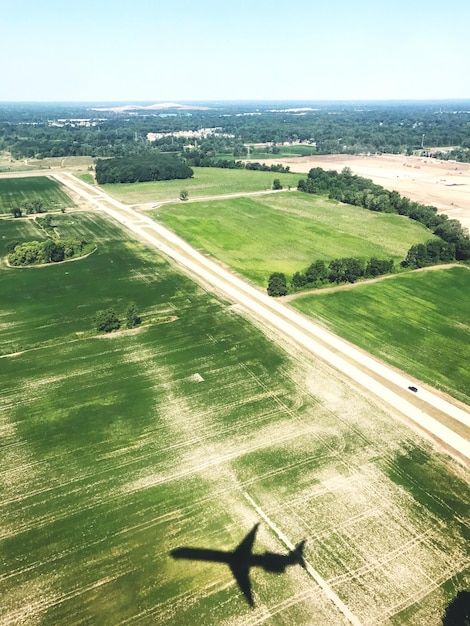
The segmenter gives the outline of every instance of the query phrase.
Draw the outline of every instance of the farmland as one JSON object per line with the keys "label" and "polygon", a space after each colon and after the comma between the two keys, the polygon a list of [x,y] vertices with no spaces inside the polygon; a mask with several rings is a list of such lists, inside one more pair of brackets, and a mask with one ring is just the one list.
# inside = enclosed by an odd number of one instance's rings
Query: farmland
{"label": "farmland", "polygon": [[[336,373],[291,347],[288,353],[241,316],[234,307],[208,293],[174,270],[168,263],[96,213],[57,216],[59,233],[95,241],[99,249],[87,258],[62,265],[22,269],[0,267],[0,343],[8,353],[17,343],[24,352],[0,359],[1,504],[0,623],[181,624],[347,624],[340,606],[328,597],[301,566],[277,575],[255,567],[251,574],[256,607],[252,610],[241,595],[228,567],[218,563],[173,561],[169,552],[180,545],[232,550],[260,517],[252,502],[294,543],[307,538],[305,558],[335,596],[363,623],[437,624],[449,600],[470,582],[469,528],[470,490],[468,473]],[[135,300],[145,324],[138,330],[98,338],[92,329],[95,311],[112,306],[121,314],[129,300]],[[11,239],[29,238],[34,227],[29,221],[3,220],[1,247]],[[261,525],[254,552],[287,550],[267,523]]]}
{"label": "farmland", "polygon": [[470,271],[465,267],[455,267],[450,269],[401,275],[380,284],[359,285],[352,291],[342,291],[298,297],[292,303],[299,311],[320,320],[334,331],[373,354],[420,379],[447,392],[470,405],[470,378],[468,367],[470,360],[470,330],[468,316],[470,308]]}
{"label": "farmland", "polygon": [[190,199],[219,195],[262,191],[272,189],[273,179],[279,179],[284,187],[296,187],[300,176],[292,173],[283,174],[276,172],[265,172],[248,170],[209,168],[194,167],[194,177],[190,179],[126,184],[108,184],[103,187],[105,191],[126,204],[141,204],[178,199],[181,189],[187,189]]}
{"label": "farmland", "polygon": [[269,275],[275,271],[284,272],[289,279],[296,271],[302,271],[317,259],[329,261],[335,258],[351,256],[367,258],[373,256],[386,259],[392,258],[399,264],[412,244],[423,242],[433,237],[429,230],[415,222],[397,215],[376,213],[323,198],[318,198],[296,192],[260,196],[255,198],[239,198],[204,201],[185,204],[166,204],[151,212],[153,216],[186,239],[196,247],[201,248],[260,286],[266,287]]}
{"label": "farmland", "polygon": [[70,197],[64,192],[59,184],[54,180],[44,176],[36,176],[38,177],[18,178],[0,178],[0,212],[5,214],[10,213],[11,208],[20,207],[25,202],[31,202],[35,200],[42,200],[46,210],[56,210],[75,206]]}

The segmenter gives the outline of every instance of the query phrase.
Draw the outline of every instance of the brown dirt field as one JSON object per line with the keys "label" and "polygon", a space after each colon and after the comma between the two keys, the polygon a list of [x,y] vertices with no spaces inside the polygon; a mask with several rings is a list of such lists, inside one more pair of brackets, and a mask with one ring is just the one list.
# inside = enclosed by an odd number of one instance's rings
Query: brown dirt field
{"label": "brown dirt field", "polygon": [[407,157],[398,155],[357,156],[349,155],[326,155],[318,156],[296,157],[270,161],[288,166],[292,172],[307,173],[311,168],[318,167],[328,170],[341,170],[345,167],[349,167],[353,173],[371,179],[376,183],[390,190],[395,190],[414,201],[435,206],[451,218],[459,219],[463,226],[470,229],[470,163],[458,163],[423,157]]}

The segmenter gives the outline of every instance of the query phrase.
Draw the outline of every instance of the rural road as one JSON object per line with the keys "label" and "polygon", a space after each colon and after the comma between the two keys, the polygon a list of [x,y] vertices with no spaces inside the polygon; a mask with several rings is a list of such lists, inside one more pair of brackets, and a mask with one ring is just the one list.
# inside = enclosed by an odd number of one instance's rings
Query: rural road
{"label": "rural road", "polygon": [[[327,363],[393,409],[394,414],[401,414],[441,443],[459,459],[467,464],[470,459],[470,413],[465,405],[447,398],[376,359],[323,328],[286,305],[268,296],[197,251],[181,238],[157,222],[112,198],[99,189],[85,183],[69,173],[54,173],[50,175],[87,201],[119,222],[137,236],[150,244],[206,286],[242,307],[252,316],[301,346],[307,352]],[[416,395],[407,390],[411,383],[420,389]]]}

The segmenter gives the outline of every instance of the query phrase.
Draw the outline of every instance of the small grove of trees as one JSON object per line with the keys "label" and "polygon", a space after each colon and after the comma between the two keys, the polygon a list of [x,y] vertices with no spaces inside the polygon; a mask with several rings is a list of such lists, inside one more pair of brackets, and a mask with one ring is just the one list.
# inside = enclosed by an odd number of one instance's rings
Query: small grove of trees
{"label": "small grove of trees", "polygon": [[90,244],[83,240],[76,240],[69,238],[64,239],[52,238],[48,238],[44,241],[16,242],[8,247],[9,253],[7,258],[10,265],[18,267],[43,264],[62,261],[87,254],[94,249],[94,244]]}
{"label": "small grove of trees", "polygon": [[97,159],[95,169],[96,180],[98,184],[115,183],[129,183],[149,181],[180,179],[185,179],[193,176],[193,170],[188,166],[184,160],[175,155],[163,155],[155,152],[151,152],[131,157],[124,157],[108,159]]}
{"label": "small grove of trees", "polygon": [[[113,309],[109,308],[109,309],[98,311],[94,318],[96,330],[99,332],[109,333],[120,329],[122,324],[120,319]],[[125,312],[126,328],[131,329],[141,324],[141,318],[138,313],[135,302],[130,302]]]}
{"label": "small grove of trees", "polygon": [[401,266],[406,268],[415,269],[441,263],[451,262],[456,259],[456,245],[452,243],[448,243],[438,239],[428,241],[423,244],[417,244],[412,246],[409,250],[405,259],[401,262]]}
{"label": "small grove of trees", "polygon": [[341,283],[348,282],[352,283],[361,278],[370,278],[394,272],[394,263],[393,259],[387,260],[380,259],[372,257],[367,261],[355,258],[340,258],[332,260],[328,265],[322,260],[317,260],[308,267],[305,273],[296,272],[293,277],[291,283],[291,287],[292,291],[297,291],[301,289],[318,287],[324,284],[331,283]]}

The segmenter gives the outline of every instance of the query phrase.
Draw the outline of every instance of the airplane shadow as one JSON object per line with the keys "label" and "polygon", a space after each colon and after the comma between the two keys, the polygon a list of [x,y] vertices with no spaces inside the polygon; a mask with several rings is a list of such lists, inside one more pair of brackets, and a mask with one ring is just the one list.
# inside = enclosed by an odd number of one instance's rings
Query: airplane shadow
{"label": "airplane shadow", "polygon": [[298,564],[305,568],[305,563],[302,553],[306,541],[300,542],[295,548],[286,554],[267,552],[263,554],[253,554],[252,550],[259,524],[255,524],[253,528],[233,551],[222,551],[203,548],[181,547],[172,550],[170,554],[175,559],[199,560],[225,564],[229,566],[240,589],[250,606],[254,608],[254,603],[249,572],[251,567],[260,567],[266,571],[280,574],[285,572],[287,567]]}

